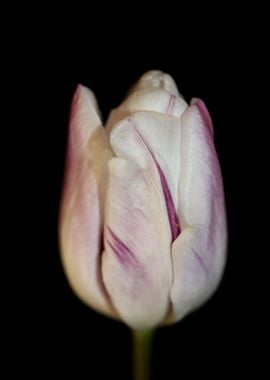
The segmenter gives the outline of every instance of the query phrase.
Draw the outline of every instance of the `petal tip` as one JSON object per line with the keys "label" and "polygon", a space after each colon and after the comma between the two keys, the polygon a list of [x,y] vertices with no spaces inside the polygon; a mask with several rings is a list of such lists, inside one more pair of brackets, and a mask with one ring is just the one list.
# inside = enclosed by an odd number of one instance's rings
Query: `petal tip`
{"label": "petal tip", "polygon": [[74,92],[73,99],[73,103],[78,101],[78,100],[81,96],[85,88],[82,84],[78,83],[80,84],[77,84],[77,85]]}

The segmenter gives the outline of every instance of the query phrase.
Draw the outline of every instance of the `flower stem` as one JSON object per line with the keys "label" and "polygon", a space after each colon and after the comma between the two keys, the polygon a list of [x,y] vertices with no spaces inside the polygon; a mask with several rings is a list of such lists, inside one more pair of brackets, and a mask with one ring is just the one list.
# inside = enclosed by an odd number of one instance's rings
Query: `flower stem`
{"label": "flower stem", "polygon": [[150,380],[151,356],[151,347],[154,330],[150,329],[148,330],[133,330],[133,362],[134,380]]}

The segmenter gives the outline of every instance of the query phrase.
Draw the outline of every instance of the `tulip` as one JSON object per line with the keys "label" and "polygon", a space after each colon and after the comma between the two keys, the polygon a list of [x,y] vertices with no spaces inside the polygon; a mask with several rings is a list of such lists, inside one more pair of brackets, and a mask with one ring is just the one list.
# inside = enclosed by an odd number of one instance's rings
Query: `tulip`
{"label": "tulip", "polygon": [[218,160],[213,141],[213,127],[211,118],[202,100],[194,98],[189,106],[179,93],[173,80],[169,75],[156,71],[144,74],[120,106],[111,112],[104,129],[95,97],[89,89],[79,85],[73,98],[68,141],[68,150],[60,217],[60,242],[63,266],[71,286],[80,299],[98,312],[122,321],[134,329],[150,329],[158,325],[175,323],[206,302],[217,288],[223,272],[226,256],[226,220],[222,179]]}

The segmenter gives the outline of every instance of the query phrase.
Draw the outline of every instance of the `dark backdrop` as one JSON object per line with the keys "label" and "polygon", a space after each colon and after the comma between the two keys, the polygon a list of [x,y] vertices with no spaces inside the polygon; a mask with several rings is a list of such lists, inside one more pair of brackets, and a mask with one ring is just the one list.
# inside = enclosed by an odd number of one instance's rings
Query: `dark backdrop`
{"label": "dark backdrop", "polygon": [[95,92],[105,121],[110,109],[120,103],[129,87],[148,69],[160,69],[172,75],[187,101],[196,96],[204,100],[212,116],[215,129],[215,141],[224,179],[229,231],[228,262],[222,283],[212,299],[198,311],[174,326],[159,329],[155,337],[153,356],[153,379],[182,379],[200,376],[216,379],[222,374],[227,378],[240,375],[245,371],[253,370],[251,363],[252,352],[250,345],[254,331],[246,326],[253,312],[249,305],[254,292],[249,277],[250,262],[253,250],[252,241],[247,242],[246,235],[249,226],[251,209],[247,207],[248,196],[243,191],[243,184],[247,181],[252,164],[248,151],[251,127],[242,118],[243,96],[248,87],[242,68],[242,61],[225,47],[220,50],[215,50],[210,57],[206,51],[185,60],[172,57],[168,62],[153,60],[138,63],[128,60],[110,62],[87,59],[88,70],[73,69],[63,73],[59,67],[46,85],[49,97],[48,108],[50,119],[45,131],[45,140],[47,144],[46,169],[47,187],[47,240],[46,252],[38,262],[43,276],[39,283],[39,294],[32,288],[33,301],[38,298],[39,307],[35,309],[34,324],[37,330],[37,351],[35,357],[39,364],[40,371],[65,377],[70,374],[75,378],[99,379],[108,378],[129,379],[131,375],[131,345],[129,329],[122,324],[108,319],[91,310],[79,301],[69,288],[61,267],[57,236],[57,219],[64,164],[70,102],[77,84],[81,83],[91,88]]}

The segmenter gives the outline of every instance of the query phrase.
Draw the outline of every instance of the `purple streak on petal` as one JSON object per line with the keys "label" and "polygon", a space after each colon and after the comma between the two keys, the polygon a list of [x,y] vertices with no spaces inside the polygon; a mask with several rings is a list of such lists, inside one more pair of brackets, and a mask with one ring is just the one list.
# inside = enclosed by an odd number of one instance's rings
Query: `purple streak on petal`
{"label": "purple streak on petal", "polygon": [[175,105],[176,100],[176,96],[172,95],[170,95],[170,98],[169,103],[167,107],[166,113],[169,115],[171,115],[173,112]]}
{"label": "purple streak on petal", "polygon": [[126,256],[125,258],[125,255],[123,251],[120,250],[122,249],[117,249],[107,238],[107,242],[110,247],[115,254],[119,260],[119,261],[125,265],[129,263],[126,262],[128,261]]}
{"label": "purple streak on petal", "polygon": [[179,219],[175,208],[169,187],[165,175],[163,171],[150,148],[145,141],[140,133],[137,129],[135,124],[133,120],[129,119],[130,122],[138,135],[149,152],[156,166],[158,171],[163,192],[166,205],[169,222],[171,230],[172,238],[172,242],[178,237],[181,232]]}
{"label": "purple streak on petal", "polygon": [[108,230],[110,234],[113,241],[113,242],[107,239],[108,244],[116,255],[121,263],[126,266],[133,266],[138,267],[139,264],[137,259],[134,254],[125,243],[121,242],[123,241],[114,233],[110,227],[108,227]]}
{"label": "purple streak on petal", "polygon": [[191,105],[193,105],[197,107],[203,120],[205,125],[208,129],[210,131],[212,138],[214,133],[213,129],[213,125],[211,117],[208,111],[206,106],[202,100],[198,98],[194,98],[191,102]]}
{"label": "purple streak on petal", "polygon": [[165,176],[158,162],[154,159],[156,165],[158,170],[162,187],[165,200],[166,204],[169,221],[172,235],[172,241],[173,241],[179,236],[180,232],[180,226],[178,217],[173,201],[169,187]]}

